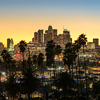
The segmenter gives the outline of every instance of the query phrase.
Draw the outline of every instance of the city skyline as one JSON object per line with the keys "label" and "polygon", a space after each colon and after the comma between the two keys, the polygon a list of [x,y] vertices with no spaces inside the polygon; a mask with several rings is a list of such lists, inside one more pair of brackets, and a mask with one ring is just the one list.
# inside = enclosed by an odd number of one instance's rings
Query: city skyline
{"label": "city skyline", "polygon": [[58,34],[62,34],[63,32],[63,28],[68,29],[70,32],[71,37],[73,41],[72,42],[77,39],[80,34],[84,33],[88,39],[89,43],[93,41],[93,38],[100,38],[100,32],[99,28],[100,24],[100,11],[99,13],[100,5],[99,7],[100,1],[98,0],[0,0],[0,42],[4,42],[3,43],[6,47],[7,42],[7,38],[13,38],[15,44],[19,43],[19,41],[24,40],[27,42],[32,41],[32,39],[34,36],[34,32],[37,32],[39,28],[44,30],[44,34],[46,29],[47,30],[49,25],[53,25],[51,26],[58,31]]}

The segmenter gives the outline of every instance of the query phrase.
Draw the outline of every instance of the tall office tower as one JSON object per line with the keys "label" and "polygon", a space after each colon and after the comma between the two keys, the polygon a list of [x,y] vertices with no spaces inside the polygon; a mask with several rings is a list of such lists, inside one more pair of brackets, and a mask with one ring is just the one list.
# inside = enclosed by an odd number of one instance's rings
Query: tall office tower
{"label": "tall office tower", "polygon": [[10,43],[10,47],[8,51],[14,51],[14,43],[12,38],[11,37]]}
{"label": "tall office tower", "polygon": [[38,44],[38,33],[36,32],[34,32],[34,44]]}
{"label": "tall office tower", "polygon": [[99,46],[99,39],[97,38],[93,38],[93,43],[95,43],[95,48],[98,48]]}
{"label": "tall office tower", "polygon": [[67,43],[71,42],[70,33],[71,32],[66,29],[64,29],[63,32],[63,44],[67,44]]}
{"label": "tall office tower", "polygon": [[48,30],[48,36],[49,34],[48,38],[49,36],[49,41],[52,40],[52,27],[53,26],[49,25]]}
{"label": "tall office tower", "polygon": [[57,41],[59,44],[63,44],[63,34],[59,34],[57,37]]}
{"label": "tall office tower", "polygon": [[48,33],[51,33],[52,29],[52,26],[50,24],[48,28]]}
{"label": "tall office tower", "polygon": [[56,44],[57,40],[57,29],[52,29],[52,39]]}
{"label": "tall office tower", "polygon": [[44,33],[44,45],[46,45],[49,40],[49,33]]}
{"label": "tall office tower", "polygon": [[43,44],[43,29],[39,29],[38,32],[38,42],[39,44]]}
{"label": "tall office tower", "polygon": [[11,48],[10,47],[10,38],[8,38],[7,41],[7,49]]}
{"label": "tall office tower", "polygon": [[[57,42],[57,29],[53,29],[51,25],[49,25],[48,28],[48,30],[45,30],[45,33],[48,33],[44,35],[44,37],[48,37],[48,39],[44,39],[44,41],[47,41],[54,40],[52,41]],[[46,43],[47,42],[45,42],[45,43]]]}

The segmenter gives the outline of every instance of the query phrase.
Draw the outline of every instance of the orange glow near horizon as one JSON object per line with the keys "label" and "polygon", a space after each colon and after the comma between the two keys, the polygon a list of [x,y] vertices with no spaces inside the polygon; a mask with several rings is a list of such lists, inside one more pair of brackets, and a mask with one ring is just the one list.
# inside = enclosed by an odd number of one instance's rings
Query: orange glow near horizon
{"label": "orange glow near horizon", "polygon": [[56,18],[52,17],[49,19],[48,17],[44,18],[43,17],[41,18],[37,17],[36,19],[36,17],[32,18],[34,17],[26,18],[17,18],[19,19],[12,18],[6,19],[8,18],[3,18],[3,20],[0,20],[0,34],[1,34],[0,38],[0,42],[4,42],[3,43],[6,47],[7,42],[7,38],[13,38],[14,44],[14,45],[18,43],[20,42],[18,41],[25,40],[27,42],[32,41],[32,39],[34,36],[34,32],[37,32],[39,28],[40,29],[43,29],[45,33],[45,30],[47,30],[49,25],[53,25],[51,26],[55,29],[57,29],[58,33],[58,34],[62,34],[63,32],[63,28],[68,29],[70,32],[71,37],[73,41],[72,42],[77,39],[79,35],[83,33],[86,34],[86,38],[87,37],[89,42],[92,42],[93,40],[93,38],[99,38],[100,36],[100,32],[99,28],[100,24],[100,18],[99,20],[97,19],[98,20],[93,20],[93,18],[88,18],[90,17],[84,18],[84,15],[83,18],[72,18],[74,19],[67,17],[69,18],[58,18],[60,17]]}

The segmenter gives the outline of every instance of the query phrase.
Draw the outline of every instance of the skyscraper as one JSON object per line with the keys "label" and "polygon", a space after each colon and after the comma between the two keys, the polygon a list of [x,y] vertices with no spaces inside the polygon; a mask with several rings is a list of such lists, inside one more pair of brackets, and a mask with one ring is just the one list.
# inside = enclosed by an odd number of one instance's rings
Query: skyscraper
{"label": "skyscraper", "polygon": [[48,28],[48,33],[51,33],[52,29],[52,26],[50,24]]}
{"label": "skyscraper", "polygon": [[14,43],[12,38],[11,37],[10,43],[10,47],[8,51],[14,51]]}
{"label": "skyscraper", "polygon": [[39,29],[38,32],[34,32],[34,44],[43,44],[43,29]]}
{"label": "skyscraper", "polygon": [[38,42],[39,44],[43,44],[43,29],[39,29],[38,32]]}
{"label": "skyscraper", "polygon": [[10,38],[8,38],[7,41],[7,49],[11,48],[10,47]]}
{"label": "skyscraper", "polygon": [[52,29],[52,39],[56,44],[57,40],[57,29]]}
{"label": "skyscraper", "polygon": [[34,44],[38,44],[38,33],[36,32],[34,32]]}
{"label": "skyscraper", "polygon": [[99,43],[99,39],[97,38],[93,38],[93,43],[95,43],[95,47],[98,48]]}
{"label": "skyscraper", "polygon": [[63,32],[63,44],[66,44],[73,41],[72,40],[70,37],[70,31],[69,31],[66,29],[64,29]]}
{"label": "skyscraper", "polygon": [[49,33],[44,33],[44,45],[46,45],[49,40]]}
{"label": "skyscraper", "polygon": [[[57,29],[53,29],[51,25],[49,25],[48,28],[48,30],[45,30],[44,39],[44,44],[48,43],[46,42],[52,40],[54,40],[52,41],[57,42]],[[46,38],[47,38],[47,39],[46,40]]]}

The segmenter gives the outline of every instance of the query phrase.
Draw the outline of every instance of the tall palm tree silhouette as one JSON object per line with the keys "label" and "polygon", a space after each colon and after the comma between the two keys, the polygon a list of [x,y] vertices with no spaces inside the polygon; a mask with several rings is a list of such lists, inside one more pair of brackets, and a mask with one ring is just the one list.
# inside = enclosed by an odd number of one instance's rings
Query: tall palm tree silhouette
{"label": "tall palm tree silhouette", "polygon": [[24,68],[24,53],[26,49],[27,45],[27,43],[23,40],[22,39],[19,43],[20,52],[22,53],[23,59],[23,70]]}

